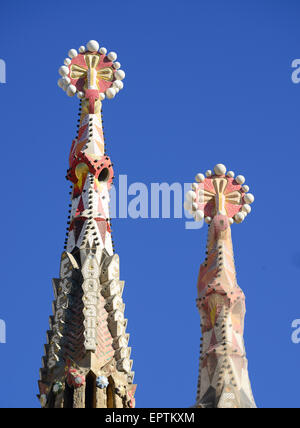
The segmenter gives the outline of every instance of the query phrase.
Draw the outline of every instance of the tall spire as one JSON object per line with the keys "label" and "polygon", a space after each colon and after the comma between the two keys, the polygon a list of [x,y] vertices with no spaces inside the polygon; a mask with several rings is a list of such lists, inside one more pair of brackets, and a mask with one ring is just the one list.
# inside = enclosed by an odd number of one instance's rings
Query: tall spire
{"label": "tall spire", "polygon": [[201,318],[202,338],[197,395],[195,407],[212,408],[256,408],[249,380],[246,356],[243,337],[245,309],[245,296],[237,283],[231,235],[231,225],[235,222],[240,224],[251,211],[250,205],[254,200],[253,194],[248,193],[249,187],[244,185],[245,179],[241,174],[235,178],[232,171],[226,172],[226,167],[221,164],[217,164],[213,171],[206,171],[206,177],[202,174],[197,174],[196,181],[186,196],[185,208],[190,211],[196,221],[205,221],[209,224],[206,257],[200,268],[197,286],[198,291],[197,304]]}
{"label": "tall spire", "polygon": [[39,396],[42,407],[89,408],[111,408],[134,407],[134,395],[136,387],[133,382],[132,362],[128,345],[129,336],[126,332],[127,321],[124,317],[124,305],[122,298],[124,282],[119,280],[119,256],[114,253],[109,212],[109,192],[114,176],[112,163],[105,150],[101,110],[104,97],[112,99],[122,88],[125,75],[116,59],[118,55],[113,52],[109,53],[95,41],[89,41],[85,47],[81,46],[79,50],[71,49],[59,70],[61,77],[57,84],[71,97],[77,93],[80,103],[78,134],[72,144],[69,159],[69,167],[66,178],[71,182],[71,203],[69,207],[67,234],[63,253],[61,257],[60,277],[53,280],[54,293],[53,314],[50,318],[50,328],[47,333],[48,339],[43,360],[43,366],[40,371]]}

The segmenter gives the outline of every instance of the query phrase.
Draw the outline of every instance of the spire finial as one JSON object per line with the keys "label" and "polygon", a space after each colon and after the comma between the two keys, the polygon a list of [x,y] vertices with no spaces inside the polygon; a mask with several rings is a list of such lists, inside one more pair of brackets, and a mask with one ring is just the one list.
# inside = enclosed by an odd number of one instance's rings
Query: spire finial
{"label": "spire finial", "polygon": [[254,196],[249,191],[249,186],[245,185],[245,178],[241,175],[235,176],[234,172],[230,171],[227,172],[224,164],[217,164],[213,171],[207,170],[205,175],[198,173],[195,178],[196,182],[192,184],[192,190],[188,191],[186,195],[186,201],[184,205],[185,209],[189,211],[194,217],[195,221],[200,221],[204,219],[208,223],[212,222],[213,217],[219,214],[226,215],[230,224],[235,223],[241,223],[251,211],[250,205],[254,200]]}
{"label": "spire finial", "polygon": [[58,86],[62,88],[66,92],[68,96],[73,96],[77,93],[78,98],[82,99],[85,98],[89,100],[92,106],[98,98],[101,102],[106,97],[112,99],[123,87],[122,81],[125,77],[124,71],[120,69],[121,65],[118,61],[116,63],[117,55],[114,51],[107,54],[107,50],[103,47],[99,48],[99,43],[93,39],[86,44],[86,47],[82,46],[78,49],[69,49],[68,56],[64,61],[64,65],[59,68],[59,73],[62,77],[58,81]]}

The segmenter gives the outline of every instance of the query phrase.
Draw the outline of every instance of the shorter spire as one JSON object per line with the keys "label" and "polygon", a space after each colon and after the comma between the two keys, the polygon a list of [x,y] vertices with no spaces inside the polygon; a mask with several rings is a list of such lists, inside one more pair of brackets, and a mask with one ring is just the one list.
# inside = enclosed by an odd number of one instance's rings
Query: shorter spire
{"label": "shorter spire", "polygon": [[242,222],[251,210],[250,204],[254,201],[253,195],[248,193],[249,187],[244,184],[245,178],[239,174],[236,178],[232,171],[226,172],[226,167],[222,164],[217,164],[213,170],[206,171],[206,177],[202,174],[196,174],[196,181],[186,196],[185,208],[193,215],[196,221],[206,221],[209,225],[207,244],[206,258],[200,267],[197,288],[198,292],[197,303],[201,318],[202,338],[197,395],[195,407],[214,408],[252,408],[256,407],[253,397],[249,380],[246,356],[243,337],[245,309],[245,296],[237,283],[231,235],[231,224]]}

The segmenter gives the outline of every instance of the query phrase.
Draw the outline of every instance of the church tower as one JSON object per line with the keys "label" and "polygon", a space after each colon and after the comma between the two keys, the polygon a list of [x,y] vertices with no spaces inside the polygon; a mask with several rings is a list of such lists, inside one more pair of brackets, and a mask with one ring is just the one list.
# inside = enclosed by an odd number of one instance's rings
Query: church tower
{"label": "church tower", "polygon": [[243,292],[237,284],[231,235],[231,226],[234,222],[240,224],[251,211],[250,205],[254,200],[253,195],[249,193],[249,187],[244,184],[245,178],[239,175],[234,178],[234,173],[230,171],[226,173],[226,167],[221,164],[217,164],[213,171],[207,170],[206,177],[202,174],[197,174],[196,181],[186,196],[185,208],[193,215],[196,221],[205,221],[209,226],[207,242],[206,258],[200,267],[197,287],[198,291],[197,304],[201,318],[202,339],[200,357],[198,387],[195,407],[204,408],[256,408],[248,375],[247,362],[243,338],[245,310],[245,297]]}
{"label": "church tower", "polygon": [[47,408],[130,408],[135,406],[134,394],[136,387],[133,382],[132,362],[128,345],[129,335],[126,331],[127,321],[124,317],[124,304],[122,298],[124,283],[119,277],[119,257],[114,251],[109,210],[109,192],[114,178],[113,165],[106,152],[102,122],[102,101],[106,98],[112,99],[123,87],[124,72],[120,68],[116,53],[109,52],[93,40],[76,50],[71,49],[59,70],[61,77],[57,84],[71,97],[76,94],[80,101],[77,138],[72,142],[69,158],[69,166],[66,177],[71,183],[71,197],[65,245],[61,258],[59,278],[53,280],[54,295],[53,314],[50,318],[50,327],[47,333],[47,342],[40,372],[39,395],[41,406]]}

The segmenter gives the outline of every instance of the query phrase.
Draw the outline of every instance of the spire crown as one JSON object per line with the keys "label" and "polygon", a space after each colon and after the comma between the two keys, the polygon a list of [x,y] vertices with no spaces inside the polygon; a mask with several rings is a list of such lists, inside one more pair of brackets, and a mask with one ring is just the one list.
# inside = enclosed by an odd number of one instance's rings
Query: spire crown
{"label": "spire crown", "polygon": [[226,173],[226,167],[222,164],[217,164],[214,168],[213,173],[210,169],[206,171],[206,177],[199,172],[196,176],[196,182],[192,184],[192,190],[188,191],[186,195],[186,201],[184,205],[185,209],[189,211],[194,217],[195,221],[202,221],[204,218],[207,223],[211,223],[213,218],[220,215],[225,216],[228,220],[229,224],[235,223],[241,223],[251,211],[250,204],[254,202],[254,197],[251,193],[247,193],[249,190],[249,186],[244,185],[245,179],[242,175],[235,176],[231,170]]}
{"label": "spire crown", "polygon": [[73,96],[77,93],[78,98],[90,98],[102,100],[106,97],[110,99],[114,97],[123,87],[122,81],[125,77],[125,72],[120,69],[120,63],[116,61],[117,55],[114,51],[107,54],[107,50],[103,47],[99,48],[99,42],[92,40],[87,43],[86,47],[82,46],[78,49],[69,49],[68,56],[64,61],[64,65],[59,68],[59,73],[62,77],[58,81],[58,86],[62,88],[66,92],[68,96]]}

